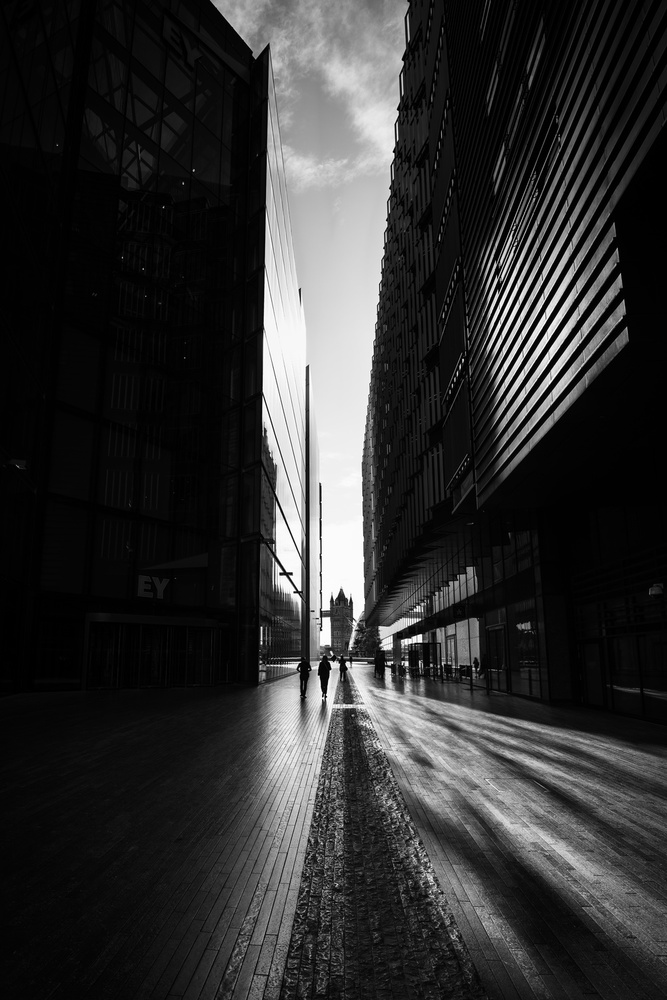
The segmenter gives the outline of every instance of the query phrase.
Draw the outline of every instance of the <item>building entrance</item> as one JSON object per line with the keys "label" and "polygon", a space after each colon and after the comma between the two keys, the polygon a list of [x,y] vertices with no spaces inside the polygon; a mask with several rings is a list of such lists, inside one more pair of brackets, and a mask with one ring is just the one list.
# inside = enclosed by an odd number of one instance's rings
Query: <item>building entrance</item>
{"label": "building entrance", "polygon": [[134,688],[143,687],[206,686],[227,681],[221,630],[215,624],[197,625],[187,623],[143,620],[100,620],[91,616],[87,623],[86,636],[86,688]]}
{"label": "building entrance", "polygon": [[486,667],[488,689],[506,692],[510,690],[505,625],[487,627],[487,647],[486,664],[482,665]]}
{"label": "building entrance", "polygon": [[589,706],[607,707],[606,686],[602,643],[598,641],[584,642],[581,647],[584,691],[584,700]]}
{"label": "building entrance", "polygon": [[435,676],[439,670],[440,658],[440,644],[437,642],[420,642],[412,643],[408,646],[407,651],[408,670],[411,676]]}

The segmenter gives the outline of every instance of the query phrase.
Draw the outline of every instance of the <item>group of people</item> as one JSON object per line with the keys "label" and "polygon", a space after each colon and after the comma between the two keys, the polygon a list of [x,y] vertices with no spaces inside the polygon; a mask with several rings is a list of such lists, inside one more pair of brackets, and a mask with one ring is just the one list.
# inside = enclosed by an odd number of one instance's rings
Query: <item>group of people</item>
{"label": "group of people", "polygon": [[[326,700],[329,679],[332,667],[329,658],[324,654],[319,664],[318,669],[322,694],[322,700]],[[297,671],[300,675],[300,698],[304,700],[307,696],[307,690],[309,675],[312,670],[310,663],[303,656],[297,667]],[[340,656],[339,661],[340,681],[346,682],[347,666],[347,662],[344,656]]]}

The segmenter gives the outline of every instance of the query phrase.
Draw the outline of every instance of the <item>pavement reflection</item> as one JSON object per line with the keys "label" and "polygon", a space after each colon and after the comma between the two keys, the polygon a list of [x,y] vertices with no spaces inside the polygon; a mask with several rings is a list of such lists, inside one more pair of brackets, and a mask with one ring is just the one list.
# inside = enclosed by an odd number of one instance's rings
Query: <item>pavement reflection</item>
{"label": "pavement reflection", "polygon": [[667,729],[639,721],[466,690],[460,685],[408,679],[400,683],[380,682],[361,667],[353,673],[411,814],[490,997],[523,996],[528,988],[543,997],[584,997],[593,992],[611,1000],[619,995],[667,996],[667,856],[663,831],[667,826]]}

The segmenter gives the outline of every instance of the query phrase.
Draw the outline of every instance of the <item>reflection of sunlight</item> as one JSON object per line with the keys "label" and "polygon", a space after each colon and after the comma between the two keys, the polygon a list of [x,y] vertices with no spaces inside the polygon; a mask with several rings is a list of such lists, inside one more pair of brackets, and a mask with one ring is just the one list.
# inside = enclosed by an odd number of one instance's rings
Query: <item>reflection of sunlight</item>
{"label": "reflection of sunlight", "polygon": [[[480,884],[481,906],[498,907],[509,874],[524,891],[540,900],[536,920],[546,905],[562,912],[574,929],[567,934],[582,933],[579,906],[571,900],[572,891],[591,893],[586,912],[605,929],[610,899],[626,907],[628,892],[637,894],[635,907],[627,907],[623,919],[627,935],[640,937],[643,933],[639,914],[645,906],[659,907],[667,924],[667,912],[659,885],[646,882],[646,863],[655,853],[655,842],[667,822],[667,808],[664,796],[664,769],[667,756],[667,735],[654,727],[640,729],[630,720],[625,737],[623,723],[603,715],[528,703],[514,706],[502,698],[488,700],[455,687],[417,680],[398,685],[376,681],[371,675],[357,670],[354,677],[377,722],[378,732],[421,833],[435,851],[440,843],[450,865],[462,865]],[[524,934],[509,903],[504,915],[519,938]],[[489,871],[497,854],[498,873]]]}

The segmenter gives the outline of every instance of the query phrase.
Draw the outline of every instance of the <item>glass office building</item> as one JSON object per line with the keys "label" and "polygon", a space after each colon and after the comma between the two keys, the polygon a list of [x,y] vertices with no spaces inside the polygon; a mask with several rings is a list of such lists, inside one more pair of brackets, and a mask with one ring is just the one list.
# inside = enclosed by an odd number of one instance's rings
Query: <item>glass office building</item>
{"label": "glass office building", "polygon": [[13,249],[5,277],[2,449],[3,606],[7,616],[3,682],[6,688],[153,686],[255,682],[275,675],[305,651],[311,571],[306,555],[311,493],[307,476],[305,326],[293,254],[287,194],[269,49],[257,58],[208,0],[146,4],[133,0],[46,3],[2,7],[1,152],[6,243]]}
{"label": "glass office building", "polygon": [[664,3],[538,4],[411,0],[408,10],[363,458],[366,622],[385,628],[388,657],[482,688],[555,701],[572,701],[663,721],[667,720],[667,619],[663,592],[667,569],[667,510],[660,479],[665,367],[664,307],[667,135],[663,86],[667,14]]}

